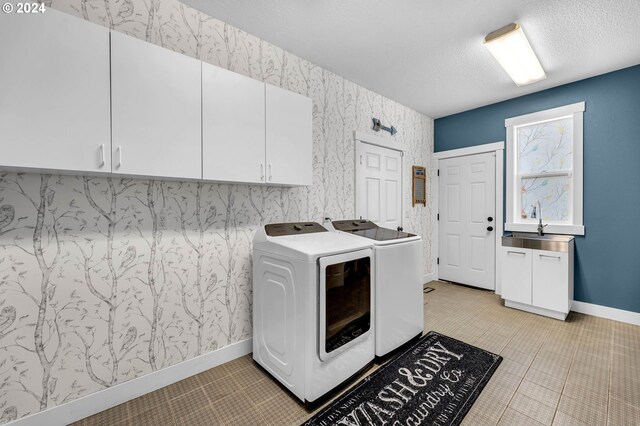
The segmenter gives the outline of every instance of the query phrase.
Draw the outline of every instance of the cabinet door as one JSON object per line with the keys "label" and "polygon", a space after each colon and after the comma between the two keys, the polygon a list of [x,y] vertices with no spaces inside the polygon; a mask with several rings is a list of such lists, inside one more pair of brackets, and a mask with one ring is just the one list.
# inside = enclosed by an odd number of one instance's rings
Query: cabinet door
{"label": "cabinet door", "polygon": [[539,307],[559,312],[568,313],[569,309],[569,278],[568,253],[537,250],[533,250],[533,305]]}
{"label": "cabinet door", "polygon": [[96,172],[110,172],[109,59],[109,30],[47,7],[46,13],[25,15],[13,13],[0,13],[0,165],[8,167],[49,169]]}
{"label": "cabinet door", "polygon": [[201,61],[116,32],[112,32],[111,49],[112,89],[113,173],[180,178],[201,178]]}
{"label": "cabinet door", "polygon": [[267,183],[290,185],[312,185],[312,102],[310,98],[270,85],[266,85],[266,147],[267,169]]}
{"label": "cabinet door", "polygon": [[203,149],[203,178],[211,180],[254,183],[265,182],[265,84],[233,72],[203,62],[202,67]]}
{"label": "cabinet door", "polygon": [[502,263],[502,298],[508,300],[525,304],[532,304],[532,253],[531,249],[526,249],[507,247],[501,247]]}

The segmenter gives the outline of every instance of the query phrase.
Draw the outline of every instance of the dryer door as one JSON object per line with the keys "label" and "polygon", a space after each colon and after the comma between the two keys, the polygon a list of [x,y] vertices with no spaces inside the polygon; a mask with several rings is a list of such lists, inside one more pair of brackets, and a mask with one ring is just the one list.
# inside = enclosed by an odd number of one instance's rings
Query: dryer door
{"label": "dryer door", "polygon": [[319,322],[319,358],[324,361],[336,356],[367,337],[372,328],[373,320],[374,275],[373,254],[372,250],[367,249],[354,252],[320,258],[319,263],[320,284],[319,293],[320,299]]}

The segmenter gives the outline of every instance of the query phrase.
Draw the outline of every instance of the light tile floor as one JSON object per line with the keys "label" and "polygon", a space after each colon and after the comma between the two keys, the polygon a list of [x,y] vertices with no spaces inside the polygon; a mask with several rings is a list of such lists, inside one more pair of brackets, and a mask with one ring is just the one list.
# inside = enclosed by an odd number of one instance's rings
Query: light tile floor
{"label": "light tile floor", "polygon": [[[434,330],[501,355],[504,360],[464,420],[464,426],[501,425],[551,425],[566,426],[599,425],[632,426],[640,425],[640,327],[571,312],[566,323],[504,307],[499,297],[489,292],[440,282],[431,282],[429,286],[437,289],[425,295],[425,331]],[[299,424],[316,412],[308,411],[256,366],[248,355],[76,423],[82,426],[107,425],[130,426],[199,425],[278,425]],[[373,366],[367,374],[380,366]]]}

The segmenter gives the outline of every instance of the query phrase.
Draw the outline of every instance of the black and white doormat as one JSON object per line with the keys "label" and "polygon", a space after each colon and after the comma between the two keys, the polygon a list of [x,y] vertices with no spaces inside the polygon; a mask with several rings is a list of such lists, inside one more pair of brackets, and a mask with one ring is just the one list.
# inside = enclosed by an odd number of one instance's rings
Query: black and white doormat
{"label": "black and white doormat", "polygon": [[440,426],[459,425],[501,362],[502,357],[449,337],[431,331],[420,339],[415,345],[366,378],[352,390],[338,399],[304,424],[305,426],[354,425],[387,425],[391,426],[412,425],[433,425]]}

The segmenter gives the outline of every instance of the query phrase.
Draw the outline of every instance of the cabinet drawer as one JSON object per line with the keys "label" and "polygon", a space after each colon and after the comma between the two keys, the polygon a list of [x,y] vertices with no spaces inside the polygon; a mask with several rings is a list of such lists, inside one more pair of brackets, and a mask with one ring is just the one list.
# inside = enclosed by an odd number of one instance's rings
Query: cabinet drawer
{"label": "cabinet drawer", "polygon": [[532,249],[525,249],[509,247],[501,247],[502,265],[502,298],[508,300],[525,304],[532,304]]}
{"label": "cabinet drawer", "polygon": [[533,266],[533,305],[539,307],[559,312],[568,313],[569,309],[569,276],[568,253],[537,250],[533,250],[532,262]]}

